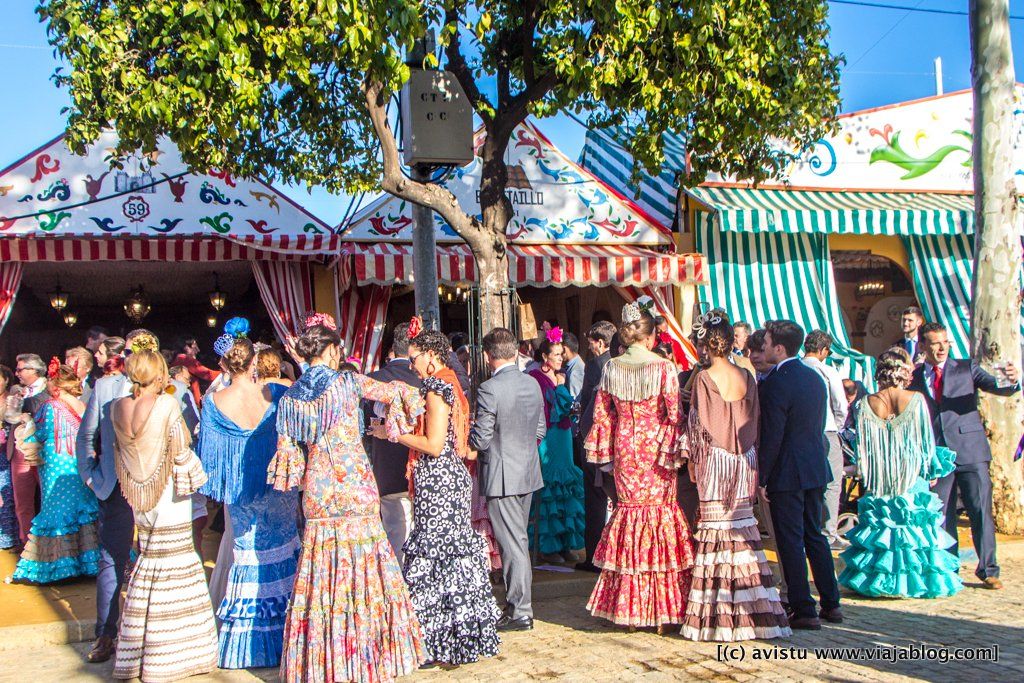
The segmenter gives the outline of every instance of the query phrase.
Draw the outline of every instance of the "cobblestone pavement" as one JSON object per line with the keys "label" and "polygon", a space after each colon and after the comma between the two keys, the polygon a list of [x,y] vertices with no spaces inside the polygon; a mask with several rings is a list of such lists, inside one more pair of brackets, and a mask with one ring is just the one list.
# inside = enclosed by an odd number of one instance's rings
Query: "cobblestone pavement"
{"label": "cobblestone pavement", "polygon": [[[542,600],[537,603],[537,627],[531,632],[505,634],[499,657],[450,670],[425,670],[403,680],[424,683],[447,680],[550,681],[659,681],[695,679],[722,681],[771,680],[881,681],[919,680],[930,681],[1024,680],[1024,544],[1016,543],[1001,549],[1005,590],[985,591],[965,567],[969,586],[956,597],[940,600],[876,600],[844,596],[845,624],[824,627],[821,632],[799,632],[787,641],[746,643],[728,653],[726,662],[715,644],[689,642],[676,635],[659,636],[651,632],[628,633],[591,618],[585,611],[585,599],[577,597]],[[34,646],[27,643],[25,648],[0,653],[0,681],[93,681],[110,679],[111,663],[95,666],[82,663],[89,644]],[[818,659],[811,648],[908,646],[942,648],[973,648],[998,646],[999,662],[875,661],[854,662],[841,659]],[[276,670],[262,670],[254,672],[225,672],[194,678],[189,682],[276,680]]]}

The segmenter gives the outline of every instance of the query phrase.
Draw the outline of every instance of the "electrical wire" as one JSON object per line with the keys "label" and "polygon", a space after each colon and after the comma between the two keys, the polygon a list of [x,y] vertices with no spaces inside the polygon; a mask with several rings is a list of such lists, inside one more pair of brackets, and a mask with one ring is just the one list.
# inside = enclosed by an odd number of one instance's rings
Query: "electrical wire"
{"label": "electrical wire", "polygon": [[[911,12],[935,14],[940,15],[969,16],[969,12],[964,10],[950,10],[946,9],[913,7],[883,3],[866,2],[858,0],[827,0],[831,4],[845,5],[878,9],[901,10]],[[1020,20],[1024,19],[1024,15],[1016,15],[1010,14],[1009,18],[1015,20]]]}
{"label": "electrical wire", "polygon": [[925,1],[919,0],[917,4],[914,8],[901,7],[905,12],[899,19],[850,65],[851,68],[855,66],[861,61],[876,47],[898,27],[904,20],[908,18],[915,9]]}

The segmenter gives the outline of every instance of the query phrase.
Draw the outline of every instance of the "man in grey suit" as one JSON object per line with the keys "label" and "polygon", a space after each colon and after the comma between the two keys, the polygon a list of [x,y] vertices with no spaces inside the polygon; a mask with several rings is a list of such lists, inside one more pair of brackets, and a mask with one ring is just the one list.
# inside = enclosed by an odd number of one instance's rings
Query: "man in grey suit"
{"label": "man in grey suit", "polygon": [[486,497],[493,531],[500,549],[508,605],[497,625],[498,630],[528,630],[533,628],[532,595],[532,570],[528,546],[528,524],[533,493],[543,487],[538,447],[546,432],[543,398],[538,383],[520,371],[517,365],[518,340],[510,330],[496,327],[483,338],[482,345],[485,360],[493,375],[478,388],[475,423],[469,437],[470,448],[479,453],[481,494]]}
{"label": "man in grey suit", "polygon": [[[111,415],[112,404],[115,400],[129,395],[132,385],[124,374],[104,376],[97,380],[83,415],[76,443],[77,464],[79,475],[96,495],[99,502],[98,532],[101,555],[96,583],[97,605],[96,642],[86,658],[93,663],[105,662],[113,655],[120,617],[120,594],[130,556],[134,532],[134,513],[120,490],[115,470],[115,435]],[[133,340],[143,334],[152,334],[142,330],[133,330],[126,338],[126,347],[130,347]]]}

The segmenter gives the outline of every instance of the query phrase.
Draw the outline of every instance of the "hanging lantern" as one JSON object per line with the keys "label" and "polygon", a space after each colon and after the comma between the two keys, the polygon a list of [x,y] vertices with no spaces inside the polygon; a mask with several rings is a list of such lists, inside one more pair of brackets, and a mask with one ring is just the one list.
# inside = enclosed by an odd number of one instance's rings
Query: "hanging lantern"
{"label": "hanging lantern", "polygon": [[151,306],[141,284],[139,285],[129,298],[123,305],[127,317],[134,323],[138,324],[151,312]]}
{"label": "hanging lantern", "polygon": [[[219,283],[219,276],[214,272],[215,286],[213,291],[209,293],[209,299],[211,307],[216,311],[222,310],[226,304],[226,295],[220,290]],[[216,325],[211,325],[212,327]]]}
{"label": "hanging lantern", "polygon": [[78,318],[77,314],[71,311],[65,311],[63,314],[63,319],[65,323],[69,328],[73,328],[77,322]]}
{"label": "hanging lantern", "polygon": [[53,309],[57,311],[62,311],[67,307],[68,301],[68,297],[67,293],[63,291],[58,283],[55,289],[48,294],[50,304]]}
{"label": "hanging lantern", "polygon": [[208,315],[206,319],[206,323],[209,328],[216,328],[218,323],[217,314],[213,313]]}

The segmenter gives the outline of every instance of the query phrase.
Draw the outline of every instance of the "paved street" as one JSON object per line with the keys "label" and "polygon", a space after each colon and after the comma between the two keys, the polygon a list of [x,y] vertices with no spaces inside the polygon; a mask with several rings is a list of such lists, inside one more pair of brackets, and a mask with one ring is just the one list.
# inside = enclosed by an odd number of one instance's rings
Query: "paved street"
{"label": "paved street", "polygon": [[[846,623],[814,633],[802,632],[781,643],[746,643],[744,661],[720,662],[717,645],[692,643],[674,635],[661,637],[649,632],[626,633],[589,617],[584,608],[585,598],[575,597],[541,600],[537,606],[538,625],[534,632],[506,634],[500,657],[448,671],[424,671],[404,680],[426,682],[442,680],[565,681],[676,680],[692,678],[721,681],[774,680],[885,681],[915,680],[934,681],[1024,680],[1024,619],[1020,616],[1024,599],[1024,542],[1006,543],[1000,549],[1006,590],[984,591],[971,575],[968,588],[953,598],[942,600],[874,600],[845,597]],[[89,644],[32,646],[0,652],[0,681],[108,681],[112,665],[92,666],[82,663]],[[803,648],[828,647],[930,646],[966,648],[998,644],[1000,663],[975,662],[871,661],[857,662],[816,659],[814,652]],[[221,672],[189,681],[231,681],[276,680],[275,669],[253,672]],[[753,661],[758,655],[777,659]]]}

